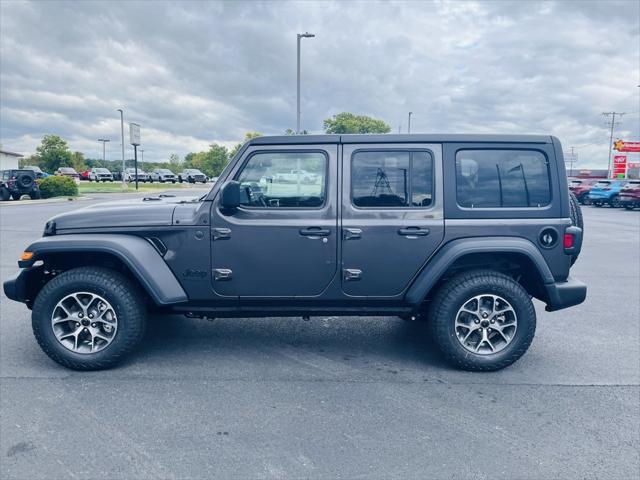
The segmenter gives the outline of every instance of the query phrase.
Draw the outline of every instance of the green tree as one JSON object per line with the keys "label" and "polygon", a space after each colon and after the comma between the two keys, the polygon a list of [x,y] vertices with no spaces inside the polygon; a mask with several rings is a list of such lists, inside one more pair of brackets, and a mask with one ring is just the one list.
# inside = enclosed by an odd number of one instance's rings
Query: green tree
{"label": "green tree", "polygon": [[45,135],[42,140],[40,145],[36,149],[36,153],[34,156],[37,160],[37,164],[45,171],[52,172],[63,166],[68,167],[73,166],[72,155],[68,147],[67,142],[57,135]]}
{"label": "green tree", "polygon": [[178,155],[174,153],[171,153],[169,157],[169,164],[178,166],[181,163]]}
{"label": "green tree", "polygon": [[381,120],[362,115],[357,115],[347,112],[343,112],[323,121],[323,126],[326,134],[362,134],[389,133],[391,130],[390,126]]}
{"label": "green tree", "polygon": [[210,149],[205,152],[190,153],[185,156],[184,168],[197,168],[210,177],[219,175],[227,164],[229,160],[229,153],[226,147],[215,143],[210,145]]}
{"label": "green tree", "polygon": [[78,172],[80,172],[88,169],[87,162],[85,161],[83,153],[76,151],[71,154],[71,166]]}
{"label": "green tree", "polygon": [[246,142],[254,138],[256,138],[261,136],[263,135],[259,132],[247,132],[245,135],[244,140],[240,143],[239,143],[230,151],[229,155],[229,159],[232,159],[238,152]]}

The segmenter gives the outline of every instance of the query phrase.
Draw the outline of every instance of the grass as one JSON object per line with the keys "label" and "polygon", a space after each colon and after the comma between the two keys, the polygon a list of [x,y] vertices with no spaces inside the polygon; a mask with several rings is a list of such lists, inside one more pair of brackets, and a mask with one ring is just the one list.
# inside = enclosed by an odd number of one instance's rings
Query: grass
{"label": "grass", "polygon": [[[125,189],[124,190],[120,181],[98,183],[85,181],[80,183],[78,189],[80,195],[92,193],[136,193],[134,182]],[[151,192],[161,190],[186,188],[189,188],[188,184],[156,183],[139,183],[139,188],[138,192]]]}

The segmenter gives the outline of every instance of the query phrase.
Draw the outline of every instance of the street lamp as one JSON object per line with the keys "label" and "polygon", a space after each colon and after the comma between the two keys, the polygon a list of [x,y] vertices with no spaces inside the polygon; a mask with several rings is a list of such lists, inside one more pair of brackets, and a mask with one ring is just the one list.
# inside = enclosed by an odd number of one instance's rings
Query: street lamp
{"label": "street lamp", "polygon": [[122,160],[122,183],[124,188],[125,183],[124,172],[125,174],[126,167],[124,149],[124,129],[123,114],[123,110],[121,109],[117,109],[120,113],[121,121],[121,138]]}
{"label": "street lamp", "polygon": [[98,139],[99,142],[102,142],[103,150],[103,165],[105,161],[105,144],[111,140],[109,139]]}
{"label": "street lamp", "polygon": [[296,134],[300,133],[301,114],[300,103],[300,52],[301,38],[312,38],[316,35],[306,32],[302,34],[297,34],[297,113]]}
{"label": "street lamp", "polygon": [[411,131],[411,117],[413,113],[414,112],[408,112],[408,132],[410,135]]}

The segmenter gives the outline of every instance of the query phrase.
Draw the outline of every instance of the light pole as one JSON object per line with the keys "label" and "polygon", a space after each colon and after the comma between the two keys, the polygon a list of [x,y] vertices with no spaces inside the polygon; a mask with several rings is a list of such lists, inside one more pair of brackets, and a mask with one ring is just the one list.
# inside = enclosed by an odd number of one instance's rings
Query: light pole
{"label": "light pole", "polygon": [[297,113],[296,134],[300,133],[301,114],[300,101],[300,79],[301,75],[300,70],[300,54],[301,38],[312,38],[316,35],[306,32],[302,34],[297,34]]}
{"label": "light pole", "polygon": [[121,121],[121,138],[122,160],[122,175],[121,173],[123,187],[125,184],[125,180],[124,175],[126,168],[124,149],[124,129],[123,114],[123,110],[121,109],[117,109],[120,113]]}
{"label": "light pole", "polygon": [[141,154],[141,162],[144,162],[144,149],[141,148],[140,150]]}
{"label": "light pole", "polygon": [[414,112],[408,112],[408,132],[410,135],[411,131],[411,117],[413,113]]}
{"label": "light pole", "polygon": [[105,144],[111,140],[109,139],[98,139],[99,142],[102,142],[103,150],[103,155],[102,157],[103,161],[103,165],[105,161]]}

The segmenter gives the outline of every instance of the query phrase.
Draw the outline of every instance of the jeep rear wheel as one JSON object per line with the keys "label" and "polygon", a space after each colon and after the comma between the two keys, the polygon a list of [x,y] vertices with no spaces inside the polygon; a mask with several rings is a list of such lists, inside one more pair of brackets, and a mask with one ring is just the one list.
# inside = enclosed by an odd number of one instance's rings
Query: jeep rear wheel
{"label": "jeep rear wheel", "polygon": [[32,315],[32,326],[34,334],[43,351],[52,359],[63,366],[77,370],[98,370],[111,367],[125,358],[140,342],[144,333],[146,311],[140,293],[134,284],[120,273],[102,267],[79,267],[58,275],[46,284],[35,299]]}
{"label": "jeep rear wheel", "polygon": [[440,288],[431,302],[429,317],[430,328],[437,345],[448,361],[460,368],[472,371],[491,371],[503,368],[515,362],[526,352],[534,337],[536,324],[536,314],[530,297],[523,287],[510,277],[499,272],[479,270],[460,274],[450,279]]}

